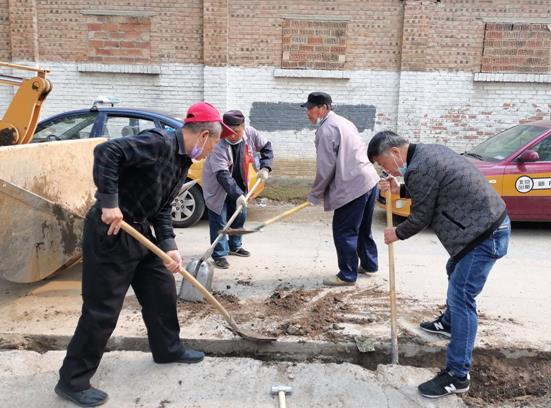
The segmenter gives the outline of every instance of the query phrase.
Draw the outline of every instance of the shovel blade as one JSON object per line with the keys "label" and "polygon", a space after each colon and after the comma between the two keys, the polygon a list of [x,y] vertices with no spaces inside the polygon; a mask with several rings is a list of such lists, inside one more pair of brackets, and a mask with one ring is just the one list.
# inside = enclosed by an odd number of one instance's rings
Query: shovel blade
{"label": "shovel blade", "polygon": [[219,231],[219,233],[224,233],[229,236],[233,236],[244,235],[254,233],[259,231],[257,230],[248,230],[244,228],[230,228],[225,231]]}
{"label": "shovel blade", "polygon": [[278,340],[274,337],[265,336],[254,333],[253,332],[240,329],[239,331],[232,330],[242,338],[246,340],[251,341],[258,343],[270,343]]}
{"label": "shovel blade", "polygon": [[277,340],[277,338],[258,334],[248,330],[242,328],[231,318],[227,320],[228,325],[227,328],[242,338],[251,341],[259,343],[266,343],[273,342]]}
{"label": "shovel blade", "polygon": [[[186,270],[191,274],[210,292],[212,289],[212,284],[214,272],[214,268],[210,262],[206,261],[192,259],[192,261],[186,266]],[[204,302],[204,296],[187,281],[184,280],[180,289],[179,298],[184,301],[193,302]]]}

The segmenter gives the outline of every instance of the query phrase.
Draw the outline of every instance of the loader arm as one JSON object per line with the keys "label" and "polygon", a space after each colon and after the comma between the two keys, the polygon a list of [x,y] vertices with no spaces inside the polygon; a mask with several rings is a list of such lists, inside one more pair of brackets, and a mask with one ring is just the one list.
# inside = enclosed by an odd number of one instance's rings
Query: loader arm
{"label": "loader arm", "polygon": [[15,76],[0,74],[0,84],[19,87],[0,122],[0,146],[4,146],[18,144],[27,144],[31,140],[36,128],[43,102],[52,88],[51,82],[46,78],[47,70],[19,65],[0,62],[0,67],[5,67],[19,70],[36,72],[36,76],[29,78],[23,78]]}

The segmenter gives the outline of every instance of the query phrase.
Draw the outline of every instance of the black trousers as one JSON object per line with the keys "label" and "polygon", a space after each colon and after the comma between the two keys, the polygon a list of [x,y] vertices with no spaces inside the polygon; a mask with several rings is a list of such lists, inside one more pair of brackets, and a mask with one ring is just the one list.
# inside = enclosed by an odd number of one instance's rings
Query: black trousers
{"label": "black trousers", "polygon": [[[97,370],[107,342],[115,327],[128,289],[131,285],[142,308],[142,314],[147,330],[150,348],[155,362],[170,362],[179,357],[183,349],[179,336],[180,329],[177,316],[176,302],[177,298],[174,277],[163,265],[159,258],[147,250],[133,238],[121,230],[117,236],[107,236],[108,226],[101,221],[101,211],[94,206],[86,216],[83,237],[82,313],[73,337],[68,346],[67,353],[60,371],[60,381],[68,388],[77,391],[89,388],[91,378]],[[154,240],[148,223],[137,224],[132,225],[149,238]]]}

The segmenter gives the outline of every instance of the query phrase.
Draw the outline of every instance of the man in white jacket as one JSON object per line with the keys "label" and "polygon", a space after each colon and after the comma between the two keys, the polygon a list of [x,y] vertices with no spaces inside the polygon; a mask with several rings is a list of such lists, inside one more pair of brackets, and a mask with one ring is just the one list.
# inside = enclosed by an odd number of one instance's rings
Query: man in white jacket
{"label": "man in white jacket", "polygon": [[[254,162],[254,152],[260,152],[260,169],[256,176],[266,181],[271,170],[273,155],[271,143],[253,127],[246,126],[244,116],[240,110],[230,110],[223,115],[224,124],[232,129],[235,133],[216,146],[206,161],[203,170],[203,192],[208,212],[211,243],[215,240],[219,232],[239,205],[246,207],[247,203],[245,197],[248,189],[249,175],[249,165]],[[226,258],[227,254],[237,256],[247,257],[251,254],[242,247],[242,240],[240,235],[222,238],[214,249],[212,257],[216,266],[223,269],[229,268],[229,264]],[[240,214],[232,224],[231,228],[239,228],[244,225],[246,218],[246,209],[244,208]]]}
{"label": "man in white jacket", "polygon": [[337,253],[339,270],[338,275],[323,280],[325,286],[341,286],[354,285],[359,273],[375,273],[378,269],[378,259],[377,248],[371,232],[372,217],[378,190],[377,184],[379,179],[375,169],[368,159],[366,146],[363,142],[355,125],[345,118],[332,112],[332,100],[329,94],[322,92],[314,92],[309,95],[306,103],[300,106],[307,108],[307,116],[311,123],[317,126],[315,142],[317,156],[316,163],[316,176],[308,198],[312,204],[317,205],[323,200],[325,211],[334,211],[332,226],[334,241]]}

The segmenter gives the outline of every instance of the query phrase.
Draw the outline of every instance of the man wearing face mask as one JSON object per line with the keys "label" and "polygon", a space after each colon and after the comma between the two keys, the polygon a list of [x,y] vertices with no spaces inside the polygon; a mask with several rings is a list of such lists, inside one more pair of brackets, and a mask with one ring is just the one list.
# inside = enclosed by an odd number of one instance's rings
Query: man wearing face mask
{"label": "man wearing face mask", "polygon": [[[218,234],[239,205],[245,207],[232,224],[231,228],[241,228],[245,224],[247,203],[245,196],[248,190],[249,172],[249,165],[254,162],[254,152],[260,152],[260,169],[256,176],[266,181],[271,170],[273,155],[271,143],[253,127],[245,125],[245,118],[242,112],[238,110],[230,110],[223,115],[223,122],[235,132],[217,145],[203,166],[203,192],[208,212],[211,243],[215,240]],[[218,268],[225,269],[229,268],[229,263],[226,258],[227,255],[246,257],[250,256],[250,252],[243,248],[241,236],[236,235],[228,237],[224,236],[217,244],[212,255],[214,263]]]}
{"label": "man wearing face mask", "polygon": [[366,148],[355,125],[348,120],[332,112],[332,100],[329,94],[322,92],[314,92],[309,95],[306,103],[301,106],[306,108],[309,121],[317,127],[315,138],[316,154],[316,177],[307,199],[314,205],[318,205],[323,199],[325,211],[334,211],[332,225],[334,242],[337,252],[339,271],[337,275],[323,280],[325,286],[345,286],[354,285],[359,273],[373,273],[378,271],[378,259],[377,248],[371,232],[372,217],[376,198],[378,193],[377,183],[379,178],[373,166],[369,161],[366,154]]}
{"label": "man wearing face mask", "polygon": [[[385,244],[407,239],[430,226],[450,256],[446,266],[448,277],[447,307],[444,313],[434,321],[421,323],[421,329],[451,338],[447,352],[446,366],[437,376],[418,387],[421,394],[429,398],[436,398],[455,393],[468,392],[470,385],[469,373],[478,323],[475,297],[482,291],[490,271],[497,260],[506,254],[510,232],[510,223],[503,200],[489,184],[486,178],[464,157],[444,146],[433,144],[412,144],[392,131],[383,131],[375,135],[369,144],[368,153],[370,161],[379,163],[392,177],[380,183],[382,192],[390,189],[392,193],[411,198],[412,203],[410,216],[395,228],[386,228],[384,234]],[[393,176],[404,176],[404,184],[400,187]]]}
{"label": "man wearing face mask", "polygon": [[[179,337],[180,329],[177,315],[175,282],[172,273],[178,272],[182,262],[175,240],[171,217],[171,204],[184,182],[192,160],[206,157],[220,139],[234,133],[231,129],[224,125],[216,108],[208,103],[196,103],[188,108],[183,128],[170,132],[158,129],[147,130],[138,135],[111,140],[97,146],[94,151],[93,177],[97,188],[96,202],[86,216],[83,236],[82,313],[60,370],[60,379],[55,388],[56,394],[81,406],[97,406],[106,402],[108,397],[106,393],[91,386],[90,381],[98,367],[107,342],[116,325],[126,293],[131,285],[142,308],[142,316],[147,329],[150,349],[155,363],[196,363],[203,359],[203,353],[182,345]],[[123,219],[167,252],[173,261],[166,264],[119,228]]]}

